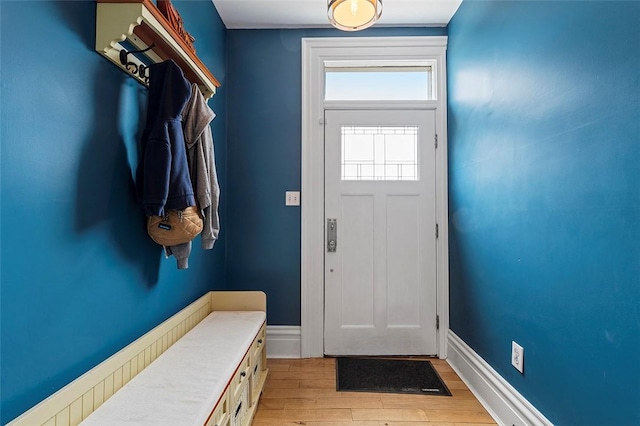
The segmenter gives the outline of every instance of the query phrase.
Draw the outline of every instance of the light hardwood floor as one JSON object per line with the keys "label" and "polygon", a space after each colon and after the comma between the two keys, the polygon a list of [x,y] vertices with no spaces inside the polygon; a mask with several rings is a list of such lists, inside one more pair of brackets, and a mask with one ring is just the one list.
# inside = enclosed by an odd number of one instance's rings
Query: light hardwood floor
{"label": "light hardwood floor", "polygon": [[449,426],[496,425],[494,421],[452,369],[444,360],[430,359],[451,392],[453,397],[378,393],[348,392],[336,392],[335,358],[312,358],[310,359],[268,359],[269,375],[253,422],[253,426],[291,426],[295,425],[318,426]]}

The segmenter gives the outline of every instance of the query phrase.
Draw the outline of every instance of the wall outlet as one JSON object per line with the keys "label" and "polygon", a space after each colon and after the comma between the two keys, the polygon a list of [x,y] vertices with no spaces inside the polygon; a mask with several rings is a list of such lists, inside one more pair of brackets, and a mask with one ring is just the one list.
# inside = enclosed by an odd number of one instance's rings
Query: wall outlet
{"label": "wall outlet", "polygon": [[300,191],[286,191],[285,196],[285,205],[288,206],[299,206],[300,204]]}
{"label": "wall outlet", "polygon": [[512,346],[511,363],[520,373],[524,373],[524,351],[523,347],[518,344],[514,341],[512,341]]}

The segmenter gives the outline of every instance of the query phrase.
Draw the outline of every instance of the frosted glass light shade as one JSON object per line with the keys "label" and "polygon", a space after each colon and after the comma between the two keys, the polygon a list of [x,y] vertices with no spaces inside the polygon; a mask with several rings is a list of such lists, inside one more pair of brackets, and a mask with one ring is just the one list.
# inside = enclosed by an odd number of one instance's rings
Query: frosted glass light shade
{"label": "frosted glass light shade", "polygon": [[382,11],[382,0],[328,0],[328,18],[332,25],[337,28],[344,31],[358,31],[370,27],[380,18]]}

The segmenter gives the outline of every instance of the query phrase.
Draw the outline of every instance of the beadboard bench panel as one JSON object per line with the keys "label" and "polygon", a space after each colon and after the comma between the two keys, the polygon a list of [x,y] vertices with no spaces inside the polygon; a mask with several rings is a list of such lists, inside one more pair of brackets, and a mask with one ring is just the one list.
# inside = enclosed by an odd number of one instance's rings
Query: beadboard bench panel
{"label": "beadboard bench panel", "polygon": [[214,310],[261,310],[266,312],[266,297],[263,292],[249,291],[245,292],[213,291],[206,294],[136,340],[6,425],[9,426],[76,426],[87,417],[123,386],[205,318]]}

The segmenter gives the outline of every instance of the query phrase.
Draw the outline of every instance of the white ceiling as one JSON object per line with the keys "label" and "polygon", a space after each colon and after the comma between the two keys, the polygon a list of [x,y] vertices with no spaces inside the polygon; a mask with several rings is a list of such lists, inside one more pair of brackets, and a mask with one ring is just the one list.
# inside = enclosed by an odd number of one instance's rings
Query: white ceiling
{"label": "white ceiling", "polygon": [[[212,0],[227,29],[293,28],[317,28],[330,27],[327,18],[327,0]],[[446,26],[463,0],[383,0],[383,14],[376,26]]]}

